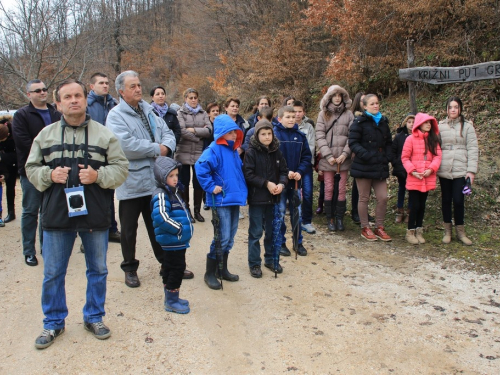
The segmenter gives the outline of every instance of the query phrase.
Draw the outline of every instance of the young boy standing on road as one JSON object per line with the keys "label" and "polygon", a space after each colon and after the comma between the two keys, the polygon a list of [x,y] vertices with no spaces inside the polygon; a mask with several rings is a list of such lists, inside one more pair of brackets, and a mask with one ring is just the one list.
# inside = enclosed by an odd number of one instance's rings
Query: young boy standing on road
{"label": "young boy standing on road", "polygon": [[[274,136],[273,127],[270,121],[264,119],[257,122],[255,132],[250,141],[249,147],[245,155],[243,171],[249,188],[248,195],[249,212],[248,249],[248,259],[251,276],[257,278],[262,277],[260,240],[265,226],[264,246],[265,250],[264,256],[265,260],[264,266],[274,271],[274,255],[272,251],[273,245],[273,217],[274,205],[280,201],[280,195],[288,181],[288,172],[285,160],[279,148],[279,140]],[[279,254],[276,273],[281,273],[283,268],[279,265]]]}
{"label": "young boy standing on road", "polygon": [[[280,204],[280,213],[284,219],[287,201],[293,202],[295,183],[297,180],[299,190],[302,177],[307,173],[308,168],[311,168],[311,160],[312,156],[307,139],[304,133],[300,131],[296,122],[295,112],[293,106],[286,106],[279,109],[278,114],[278,119],[279,123],[274,126],[274,133],[276,137],[280,142],[280,149],[285,159],[289,171],[288,176],[289,181],[281,195]],[[307,256],[307,251],[302,244],[302,238],[300,220],[300,206],[298,206],[299,211],[298,224],[294,215],[290,215],[291,219],[292,228],[297,228],[298,233],[298,237],[297,241],[298,245],[298,255]],[[282,245],[280,254],[284,256],[292,255],[286,245],[286,240],[285,236],[286,230],[286,226],[283,220],[282,231]]]}

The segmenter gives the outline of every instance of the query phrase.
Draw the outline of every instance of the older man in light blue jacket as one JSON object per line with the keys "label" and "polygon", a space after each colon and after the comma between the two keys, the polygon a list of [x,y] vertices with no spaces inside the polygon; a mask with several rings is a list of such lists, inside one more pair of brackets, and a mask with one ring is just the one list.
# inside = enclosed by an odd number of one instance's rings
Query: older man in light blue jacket
{"label": "older man in light blue jacket", "polygon": [[163,120],[154,114],[151,106],[142,99],[142,87],[137,73],[133,71],[125,71],[118,76],[115,83],[116,89],[120,96],[120,103],[110,111],[107,118],[106,125],[117,137],[126,156],[129,161],[129,174],[127,179],[116,191],[116,195],[119,202],[119,217],[122,230],[121,235],[121,246],[124,259],[120,266],[125,273],[125,284],[130,287],[139,287],[140,283],[137,273],[139,262],[135,257],[138,220],[141,213],[145,224],[155,256],[161,265],[163,258],[163,251],[160,245],[155,240],[154,228],[152,224],[150,202],[155,189],[154,168],[156,156],[172,156],[176,146],[175,136]]}

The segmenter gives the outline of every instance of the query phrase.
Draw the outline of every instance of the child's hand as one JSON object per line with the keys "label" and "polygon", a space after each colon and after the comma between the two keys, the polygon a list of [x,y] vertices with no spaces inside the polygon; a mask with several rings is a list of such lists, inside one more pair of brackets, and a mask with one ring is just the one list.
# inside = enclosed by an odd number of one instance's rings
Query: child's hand
{"label": "child's hand", "polygon": [[319,170],[318,173],[319,176],[322,176],[323,175],[323,171]]}
{"label": "child's hand", "polygon": [[284,184],[283,186],[283,184],[280,184],[276,185],[276,188],[273,194],[276,195],[280,194],[282,192]]}
{"label": "child's hand", "polygon": [[290,171],[288,173],[288,179],[290,180],[294,179],[295,173],[296,172]]}
{"label": "child's hand", "polygon": [[424,171],[423,175],[424,179],[425,177],[429,177],[432,173],[433,171],[430,169],[428,169]]}
{"label": "child's hand", "polygon": [[299,172],[295,172],[295,177],[293,178],[297,181],[299,181],[301,178],[301,176]]}
{"label": "child's hand", "polygon": [[333,166],[335,164],[336,160],[332,155],[331,157],[329,157],[327,161],[328,161],[329,164]]}
{"label": "child's hand", "polygon": [[275,191],[277,187],[277,185],[270,181],[268,181],[267,186],[267,188],[270,193],[274,195],[276,194]]}
{"label": "child's hand", "polygon": [[339,163],[339,165],[343,163],[346,159],[346,156],[342,154],[342,155],[337,158],[336,161],[338,165]]}
{"label": "child's hand", "polygon": [[218,194],[222,192],[222,187],[220,186],[216,186],[213,191],[213,194]]}
{"label": "child's hand", "polygon": [[415,171],[412,172],[412,176],[413,176],[421,180],[424,178],[424,173],[419,173]]}

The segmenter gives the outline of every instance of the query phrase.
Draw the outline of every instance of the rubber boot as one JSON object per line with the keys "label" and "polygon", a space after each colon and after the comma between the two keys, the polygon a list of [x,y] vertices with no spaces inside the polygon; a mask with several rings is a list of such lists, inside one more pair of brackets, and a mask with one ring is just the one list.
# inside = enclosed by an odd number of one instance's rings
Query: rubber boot
{"label": "rubber boot", "polygon": [[325,214],[327,219],[327,224],[328,228],[330,231],[334,231],[336,230],[334,218],[332,216],[332,201],[330,200],[325,200],[324,203]]}
{"label": "rubber boot", "polygon": [[464,225],[456,225],[456,231],[457,237],[463,244],[468,246],[472,245],[472,241],[466,236],[465,231]]}
{"label": "rubber boot", "polygon": [[169,290],[165,289],[166,297],[165,310],[170,312],[174,312],[180,314],[186,314],[190,312],[190,309],[188,305],[182,304],[180,303],[179,298],[179,290]]}
{"label": "rubber boot", "polygon": [[417,229],[416,227],[415,234],[416,238],[420,244],[422,244],[426,242],[423,236],[423,229],[422,227],[418,227]]}
{"label": "rubber boot", "polygon": [[224,253],[223,258],[223,262],[222,279],[225,280],[229,281],[234,282],[239,280],[239,276],[235,274],[231,274],[228,270],[227,265],[228,257],[229,253]]}
{"label": "rubber boot", "polygon": [[324,199],[318,199],[318,206],[316,211],[314,212],[318,215],[323,213],[324,207]]}
{"label": "rubber boot", "polygon": [[444,223],[444,235],[442,241],[443,243],[448,244],[451,242],[452,230],[452,223]]}
{"label": "rubber boot", "polygon": [[184,192],[183,190],[182,197],[183,199],[188,212],[191,223],[195,223],[195,219],[193,217],[190,208],[189,199],[190,197],[189,188],[190,187],[186,186]]}
{"label": "rubber boot", "polygon": [[201,222],[205,221],[204,217],[200,214],[201,206],[203,195],[203,190],[194,189],[194,217],[197,221]]}
{"label": "rubber boot", "polygon": [[[179,298],[179,303],[180,303],[186,306],[189,306],[189,301],[184,299]],[[165,298],[164,303],[165,309],[167,306],[167,290],[165,285],[164,284],[164,288]]]}
{"label": "rubber boot", "polygon": [[346,210],[346,201],[338,201],[337,204],[335,213],[336,221],[336,229],[339,231],[344,231],[345,229],[343,221]]}
{"label": "rubber boot", "polygon": [[419,243],[419,242],[415,235],[415,229],[407,229],[406,236],[405,238],[407,242],[413,245],[418,245]]}
{"label": "rubber boot", "polygon": [[206,272],[204,276],[204,280],[207,285],[210,289],[218,290],[222,288],[221,284],[217,278],[216,275],[217,263],[215,259],[210,259],[212,258],[207,257],[206,270]]}
{"label": "rubber boot", "polygon": [[405,218],[404,209],[405,208],[398,208],[397,211],[395,219],[395,223],[398,224],[402,223]]}

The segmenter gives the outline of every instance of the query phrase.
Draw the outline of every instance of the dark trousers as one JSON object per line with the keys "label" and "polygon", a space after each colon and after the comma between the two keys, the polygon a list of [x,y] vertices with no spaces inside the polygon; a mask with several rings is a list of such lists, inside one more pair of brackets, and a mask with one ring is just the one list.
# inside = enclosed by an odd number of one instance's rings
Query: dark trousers
{"label": "dark trousers", "polygon": [[412,203],[412,205],[409,216],[408,225],[408,229],[413,229],[423,227],[423,220],[425,212],[426,201],[428,196],[428,192],[422,192],[415,190],[409,190],[409,199]]}
{"label": "dark trousers", "polygon": [[464,196],[462,192],[465,181],[465,177],[454,179],[448,179],[439,177],[441,189],[442,205],[443,221],[446,223],[452,223],[452,203],[453,206],[455,225],[464,225],[464,213],[465,209],[464,204]]}
{"label": "dark trousers", "polygon": [[146,196],[132,199],[119,201],[119,216],[121,228],[121,244],[123,259],[121,267],[124,272],[137,271],[140,262],[135,258],[138,223],[139,216],[142,215],[155,256],[159,263],[163,265],[164,252],[161,247],[156,241],[152,222],[150,204],[152,196]]}
{"label": "dark trousers", "polygon": [[191,175],[191,168],[193,172],[192,175],[193,189],[196,190],[202,190],[201,186],[198,181],[195,171],[194,165],[182,165],[182,167],[180,170],[179,174],[179,178],[182,184],[184,185],[184,189],[188,189],[189,185],[190,185]]}
{"label": "dark trousers", "polygon": [[17,177],[17,173],[16,169],[9,169],[9,173],[5,180],[6,191],[7,209],[8,213],[13,212],[14,212],[15,204],[14,205],[15,197],[15,188]]}
{"label": "dark trousers", "polygon": [[[398,184],[397,204],[398,209],[399,208],[404,208],[404,202],[406,190],[406,178],[401,176],[397,176]],[[408,202],[408,208],[411,208],[409,204]]]}
{"label": "dark trousers", "polygon": [[358,213],[358,212],[359,193],[356,181],[356,179],[353,179],[351,194],[351,212],[354,213]]}
{"label": "dark trousers", "polygon": [[186,263],[185,259],[186,249],[181,250],[169,251],[164,251],[163,266],[162,264],[163,274],[162,272],[163,283],[166,289],[170,290],[179,289],[182,283],[183,275],[184,271],[186,267]]}

